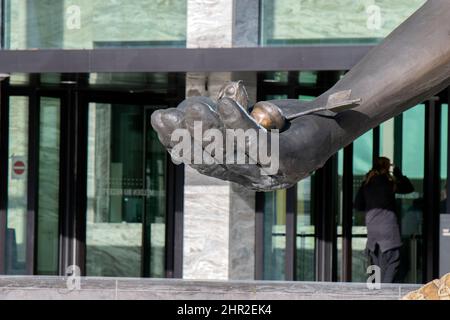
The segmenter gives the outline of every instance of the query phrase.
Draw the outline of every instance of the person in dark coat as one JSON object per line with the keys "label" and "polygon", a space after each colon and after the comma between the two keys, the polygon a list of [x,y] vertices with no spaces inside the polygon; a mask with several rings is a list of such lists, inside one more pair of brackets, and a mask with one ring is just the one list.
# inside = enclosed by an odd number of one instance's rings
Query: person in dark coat
{"label": "person in dark coat", "polygon": [[404,176],[399,168],[394,166],[393,175],[389,172],[392,165],[389,159],[385,157],[380,157],[375,159],[373,168],[367,174],[355,198],[355,209],[366,212],[365,219],[367,230],[367,243],[366,247],[371,264],[379,266],[381,271],[381,283],[393,283],[396,279],[396,275],[399,269],[400,263],[400,248],[402,245],[398,220],[395,211],[395,193],[404,194],[413,192],[414,188],[408,178]]}

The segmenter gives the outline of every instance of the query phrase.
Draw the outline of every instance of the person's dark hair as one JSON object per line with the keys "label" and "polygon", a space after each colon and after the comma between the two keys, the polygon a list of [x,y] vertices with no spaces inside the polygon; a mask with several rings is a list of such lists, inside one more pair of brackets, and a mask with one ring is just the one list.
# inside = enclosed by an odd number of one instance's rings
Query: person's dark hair
{"label": "person's dark hair", "polygon": [[366,184],[368,184],[375,176],[386,175],[388,176],[389,180],[394,181],[394,177],[390,174],[389,169],[390,171],[391,162],[389,158],[385,157],[377,157],[374,161],[374,163],[372,169],[366,174],[365,183]]}

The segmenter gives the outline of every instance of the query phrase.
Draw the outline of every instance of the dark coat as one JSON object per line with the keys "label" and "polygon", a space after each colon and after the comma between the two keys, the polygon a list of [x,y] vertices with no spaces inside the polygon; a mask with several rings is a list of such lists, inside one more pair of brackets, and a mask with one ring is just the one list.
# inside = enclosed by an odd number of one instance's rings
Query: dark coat
{"label": "dark coat", "polygon": [[399,227],[395,213],[395,193],[407,194],[415,190],[408,178],[402,175],[397,168],[395,178],[393,181],[388,175],[381,175],[373,177],[368,184],[363,183],[358,192],[355,199],[355,209],[366,212],[365,218],[367,229],[367,236],[368,238],[366,248],[373,252],[376,250],[377,243],[383,252],[402,246]]}
{"label": "dark coat", "polygon": [[401,194],[405,194],[413,192],[414,188],[408,178],[396,170],[395,180],[390,179],[388,175],[380,175],[373,177],[369,183],[364,182],[358,191],[357,195],[356,195],[354,207],[360,211],[368,211],[372,209],[384,209],[395,212],[395,193]]}

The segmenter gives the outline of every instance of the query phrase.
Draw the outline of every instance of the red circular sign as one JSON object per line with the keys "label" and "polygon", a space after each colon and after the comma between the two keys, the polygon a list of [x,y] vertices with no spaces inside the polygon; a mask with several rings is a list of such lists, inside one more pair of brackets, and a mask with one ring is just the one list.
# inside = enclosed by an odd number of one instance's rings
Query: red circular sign
{"label": "red circular sign", "polygon": [[20,161],[16,161],[13,165],[13,170],[16,175],[22,175],[25,171],[25,164],[24,162],[19,160]]}

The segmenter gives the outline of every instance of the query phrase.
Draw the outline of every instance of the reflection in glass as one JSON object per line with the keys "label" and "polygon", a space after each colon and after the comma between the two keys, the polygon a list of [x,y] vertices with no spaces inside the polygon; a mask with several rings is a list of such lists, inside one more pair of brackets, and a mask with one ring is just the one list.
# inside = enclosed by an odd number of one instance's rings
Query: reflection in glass
{"label": "reflection in glass", "polygon": [[285,71],[274,71],[270,72],[265,72],[264,75],[264,82],[275,83],[288,83],[289,73]]}
{"label": "reflection in glass", "polygon": [[138,277],[144,276],[164,277],[165,219],[166,214],[165,193],[166,156],[150,126],[144,123],[150,123],[149,115],[142,106],[118,105],[91,103],[89,107],[88,162],[88,182],[87,233],[86,237],[87,253],[87,275],[96,276],[119,276]]}
{"label": "reflection in glass", "polygon": [[413,283],[421,283],[422,275],[422,248],[423,202],[424,163],[425,143],[425,105],[421,104],[403,113],[402,118],[402,138],[396,142],[395,148],[397,153],[401,154],[401,159],[395,159],[394,163],[399,164],[404,174],[409,178],[415,189],[413,193],[402,195],[396,195],[398,212],[400,220],[401,233],[403,245],[401,249],[401,262],[399,276],[400,282]]}
{"label": "reflection in glass", "polygon": [[297,187],[297,233],[296,246],[297,250],[296,255],[296,280],[303,281],[315,281],[315,229],[311,198],[311,181],[312,177],[308,177],[298,182]]}
{"label": "reflection in glass", "polygon": [[[364,212],[360,212],[355,209],[353,215],[352,238],[352,282],[365,282],[367,279],[366,269],[367,265],[367,256],[365,251],[367,239],[367,229],[365,225],[365,217]],[[373,148],[373,131],[370,131],[365,134],[354,141],[353,148],[353,195],[356,196],[357,192],[363,181],[367,172],[372,168]]]}
{"label": "reflection in glass", "polygon": [[307,1],[289,0],[262,0],[261,42],[263,45],[276,46],[284,45],[344,43],[376,43],[385,37],[427,1],[425,0],[379,0],[375,1],[357,0],[338,0],[334,1],[324,0]]}
{"label": "reflection in glass", "polygon": [[187,5],[185,0],[161,1],[131,0],[41,0],[37,1],[19,0],[5,0],[5,45],[7,49],[49,48],[82,49],[121,47],[184,47],[186,42],[186,24]]}
{"label": "reflection in glass", "polygon": [[301,71],[299,74],[299,78],[298,80],[299,84],[303,85],[312,86],[316,85],[318,76],[318,72],[316,71]]}
{"label": "reflection in glass", "polygon": [[6,242],[6,274],[26,274],[26,269],[27,257],[26,253],[27,249],[27,209],[28,199],[27,192],[28,170],[28,116],[29,112],[28,101],[28,97],[16,96],[12,96],[9,100],[9,147],[8,154],[9,158],[8,165],[8,196]]}
{"label": "reflection in glass", "polygon": [[264,215],[264,280],[285,280],[285,265],[286,243],[286,189],[271,192],[264,193],[265,200]]}
{"label": "reflection in glass", "polygon": [[56,275],[58,271],[59,215],[59,199],[60,131],[60,100],[57,98],[41,98],[40,105],[40,134],[39,138],[38,195],[37,244],[37,273],[45,275]]}

